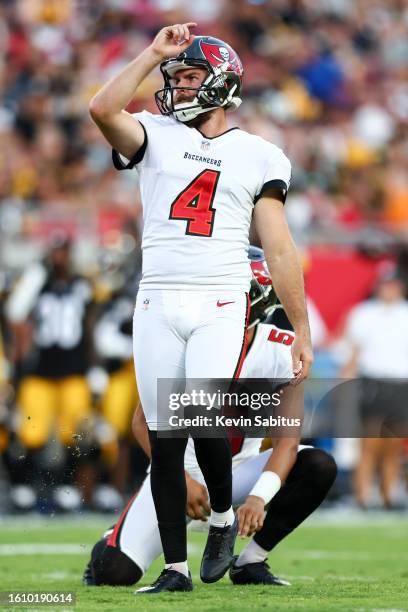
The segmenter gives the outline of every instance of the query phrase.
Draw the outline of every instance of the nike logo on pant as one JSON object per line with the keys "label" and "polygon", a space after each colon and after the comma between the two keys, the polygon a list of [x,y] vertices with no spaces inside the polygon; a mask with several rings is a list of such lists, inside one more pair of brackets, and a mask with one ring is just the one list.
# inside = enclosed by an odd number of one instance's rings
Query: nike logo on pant
{"label": "nike logo on pant", "polygon": [[219,299],[217,302],[217,307],[221,307],[226,305],[229,304],[235,303],[235,301],[231,301],[221,302],[220,301]]}

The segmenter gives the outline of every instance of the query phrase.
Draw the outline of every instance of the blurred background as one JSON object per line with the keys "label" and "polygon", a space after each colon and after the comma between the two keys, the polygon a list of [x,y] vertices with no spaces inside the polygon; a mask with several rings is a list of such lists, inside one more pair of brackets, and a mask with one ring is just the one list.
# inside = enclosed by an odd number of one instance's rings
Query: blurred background
{"label": "blurred background", "polygon": [[[131,358],[131,316],[141,268],[140,238],[142,222],[136,173],[117,173],[113,168],[109,148],[88,115],[88,101],[105,81],[144,49],[163,25],[194,20],[199,24],[196,32],[224,39],[239,53],[244,65],[244,103],[229,121],[280,146],[292,161],[292,183],[286,206],[287,218],[302,256],[316,358],[314,377],[333,377],[359,374],[359,366],[351,363],[354,338],[351,320],[367,299],[405,307],[408,271],[408,1],[402,0],[69,0],[1,0],[0,9],[0,512],[61,512],[87,510],[116,511],[142,481],[148,463],[129,431],[137,397]],[[408,448],[401,438],[365,443],[356,439],[318,439],[313,442],[333,452],[339,466],[339,477],[328,503],[333,507],[407,509],[406,469]],[[157,112],[152,94],[162,86],[158,70],[147,78],[128,110]],[[393,364],[393,340],[383,346],[383,361]]]}

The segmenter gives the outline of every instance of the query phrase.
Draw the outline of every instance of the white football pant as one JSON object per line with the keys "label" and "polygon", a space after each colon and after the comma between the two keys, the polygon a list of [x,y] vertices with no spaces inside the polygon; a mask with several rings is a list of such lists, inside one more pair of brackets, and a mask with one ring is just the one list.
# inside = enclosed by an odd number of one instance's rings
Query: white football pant
{"label": "white football pant", "polygon": [[[246,344],[245,337],[246,322],[249,315],[249,295],[243,292],[224,290],[199,291],[173,290],[150,290],[142,288],[138,292],[134,316],[133,335],[134,355],[136,375],[140,397],[149,430],[170,429],[168,419],[168,396],[158,398],[157,388],[157,379],[230,379],[238,377],[244,360]],[[170,392],[182,392],[186,389],[184,383],[175,383]],[[162,405],[158,407],[158,399]]]}

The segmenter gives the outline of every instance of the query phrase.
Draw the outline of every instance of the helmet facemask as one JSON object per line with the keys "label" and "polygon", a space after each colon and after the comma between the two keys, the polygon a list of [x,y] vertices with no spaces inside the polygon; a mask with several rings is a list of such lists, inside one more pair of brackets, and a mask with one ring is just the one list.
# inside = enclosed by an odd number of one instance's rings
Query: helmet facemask
{"label": "helmet facemask", "polygon": [[266,286],[259,283],[257,279],[253,277],[251,281],[250,298],[250,320],[248,326],[248,330],[263,322],[274,312],[277,307],[277,296],[271,284]]}
{"label": "helmet facemask", "polygon": [[[164,88],[155,93],[156,102],[160,111],[164,115],[172,115],[179,121],[184,123],[193,120],[199,115],[218,108],[233,109],[238,108],[242,101],[239,97],[234,95],[238,88],[238,84],[234,82],[235,74],[227,70],[228,62],[214,67],[204,60],[183,60],[171,59],[162,63],[160,67],[164,80]],[[173,86],[171,80],[177,71],[194,67],[205,68],[208,72],[199,88]],[[177,103],[175,99],[175,93],[180,90],[195,92],[194,99]]]}
{"label": "helmet facemask", "polygon": [[276,309],[280,307],[277,303],[278,299],[272,283],[272,279],[267,266],[264,254],[262,249],[251,245],[248,252],[251,267],[252,275],[250,290],[250,315],[248,329],[250,329],[265,321]]}

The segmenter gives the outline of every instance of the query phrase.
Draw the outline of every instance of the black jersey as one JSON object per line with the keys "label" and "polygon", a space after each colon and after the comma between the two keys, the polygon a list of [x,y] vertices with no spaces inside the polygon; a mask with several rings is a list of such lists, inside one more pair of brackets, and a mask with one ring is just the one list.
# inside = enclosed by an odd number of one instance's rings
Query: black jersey
{"label": "black jersey", "polygon": [[105,306],[104,311],[95,327],[94,334],[94,344],[99,357],[104,360],[106,369],[110,373],[117,371],[123,364],[123,363],[132,359],[133,350],[132,339],[132,327],[135,299],[133,295],[123,292],[114,296]]}
{"label": "black jersey", "polygon": [[88,353],[86,345],[85,320],[88,306],[91,301],[92,293],[90,285],[86,279],[75,276],[66,280],[55,278],[50,273],[39,293],[32,311],[32,318],[34,326],[34,338],[35,358],[33,364],[32,374],[47,378],[60,378],[73,375],[83,375],[88,368]]}

